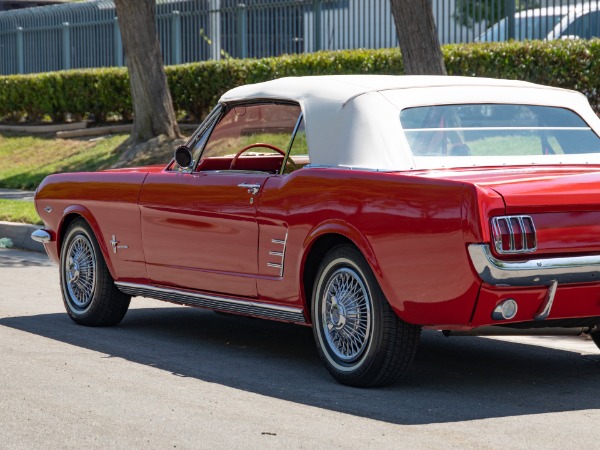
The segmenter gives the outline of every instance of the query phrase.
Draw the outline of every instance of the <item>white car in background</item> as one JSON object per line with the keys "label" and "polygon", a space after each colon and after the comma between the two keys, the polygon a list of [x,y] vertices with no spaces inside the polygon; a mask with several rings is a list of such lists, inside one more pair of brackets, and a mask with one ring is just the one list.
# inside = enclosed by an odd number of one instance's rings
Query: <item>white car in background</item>
{"label": "white car in background", "polygon": [[[510,36],[516,40],[590,39],[600,37],[600,10],[597,3],[586,5],[539,8],[522,11],[515,14],[514,36]],[[509,37],[509,24],[508,17],[505,17],[481,34],[475,41],[482,42],[492,42],[507,41]]]}

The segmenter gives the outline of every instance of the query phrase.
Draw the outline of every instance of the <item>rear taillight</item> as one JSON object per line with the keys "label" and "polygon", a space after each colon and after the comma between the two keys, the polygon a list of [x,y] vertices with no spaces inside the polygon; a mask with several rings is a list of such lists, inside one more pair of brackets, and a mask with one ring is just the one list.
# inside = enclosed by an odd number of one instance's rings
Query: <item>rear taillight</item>
{"label": "rear taillight", "polygon": [[510,254],[532,252],[536,250],[537,244],[535,228],[532,218],[529,216],[503,216],[501,217],[496,217],[491,220],[492,235],[495,249],[499,254]]}

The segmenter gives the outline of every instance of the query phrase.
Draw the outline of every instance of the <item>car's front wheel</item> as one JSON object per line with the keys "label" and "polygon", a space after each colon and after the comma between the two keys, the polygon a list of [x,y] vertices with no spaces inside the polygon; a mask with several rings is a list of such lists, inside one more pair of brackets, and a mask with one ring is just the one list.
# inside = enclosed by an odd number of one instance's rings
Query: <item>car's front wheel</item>
{"label": "car's front wheel", "polygon": [[341,245],[331,250],[321,262],[314,287],[312,301],[313,332],[320,356],[329,371],[335,379],[344,384],[361,387],[367,387],[387,385],[399,379],[407,370],[415,356],[420,336],[420,327],[403,322],[392,310],[378,284],[367,262],[357,249],[349,245]]}
{"label": "car's front wheel", "polygon": [[105,262],[98,244],[90,227],[84,219],[77,219],[70,224],[65,234],[61,250],[60,265],[60,278],[63,301],[68,315],[77,323],[89,326],[108,326],[117,324],[122,320],[129,306],[131,297],[123,293],[116,287]]}

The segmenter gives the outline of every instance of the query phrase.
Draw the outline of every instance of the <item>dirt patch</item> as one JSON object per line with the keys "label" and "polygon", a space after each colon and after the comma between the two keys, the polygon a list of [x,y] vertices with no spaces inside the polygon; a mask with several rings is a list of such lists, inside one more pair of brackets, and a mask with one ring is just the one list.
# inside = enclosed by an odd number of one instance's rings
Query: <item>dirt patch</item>
{"label": "dirt patch", "polygon": [[116,151],[122,153],[117,162],[111,168],[118,168],[131,167],[155,164],[167,164],[173,157],[173,153],[177,146],[184,144],[188,139],[184,138],[172,140],[165,135],[161,135],[148,141],[123,148],[119,147]]}

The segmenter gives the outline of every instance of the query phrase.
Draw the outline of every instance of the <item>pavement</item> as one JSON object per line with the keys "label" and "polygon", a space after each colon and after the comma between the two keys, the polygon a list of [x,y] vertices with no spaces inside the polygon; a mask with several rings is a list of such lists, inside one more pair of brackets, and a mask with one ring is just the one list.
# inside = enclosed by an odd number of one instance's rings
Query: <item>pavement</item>
{"label": "pavement", "polygon": [[384,388],[360,389],[336,384],[319,360],[310,327],[216,314],[207,311],[139,297],[134,298],[124,320],[115,327],[79,327],[68,318],[63,305],[57,266],[41,253],[0,249],[0,449],[215,449],[289,449],[368,450],[372,449],[451,450],[562,450],[594,448],[600,440],[599,376],[600,352],[591,340],[567,336],[505,338],[449,337],[425,329],[415,361],[403,381]]}
{"label": "pavement", "polygon": [[[37,229],[41,228],[40,226],[27,224],[7,222],[0,221],[0,238],[9,238],[13,243],[14,247],[33,251],[44,252],[43,244],[33,241],[30,236]],[[5,199],[27,201],[33,201],[35,191],[28,191],[9,189],[0,189],[0,199]]]}

